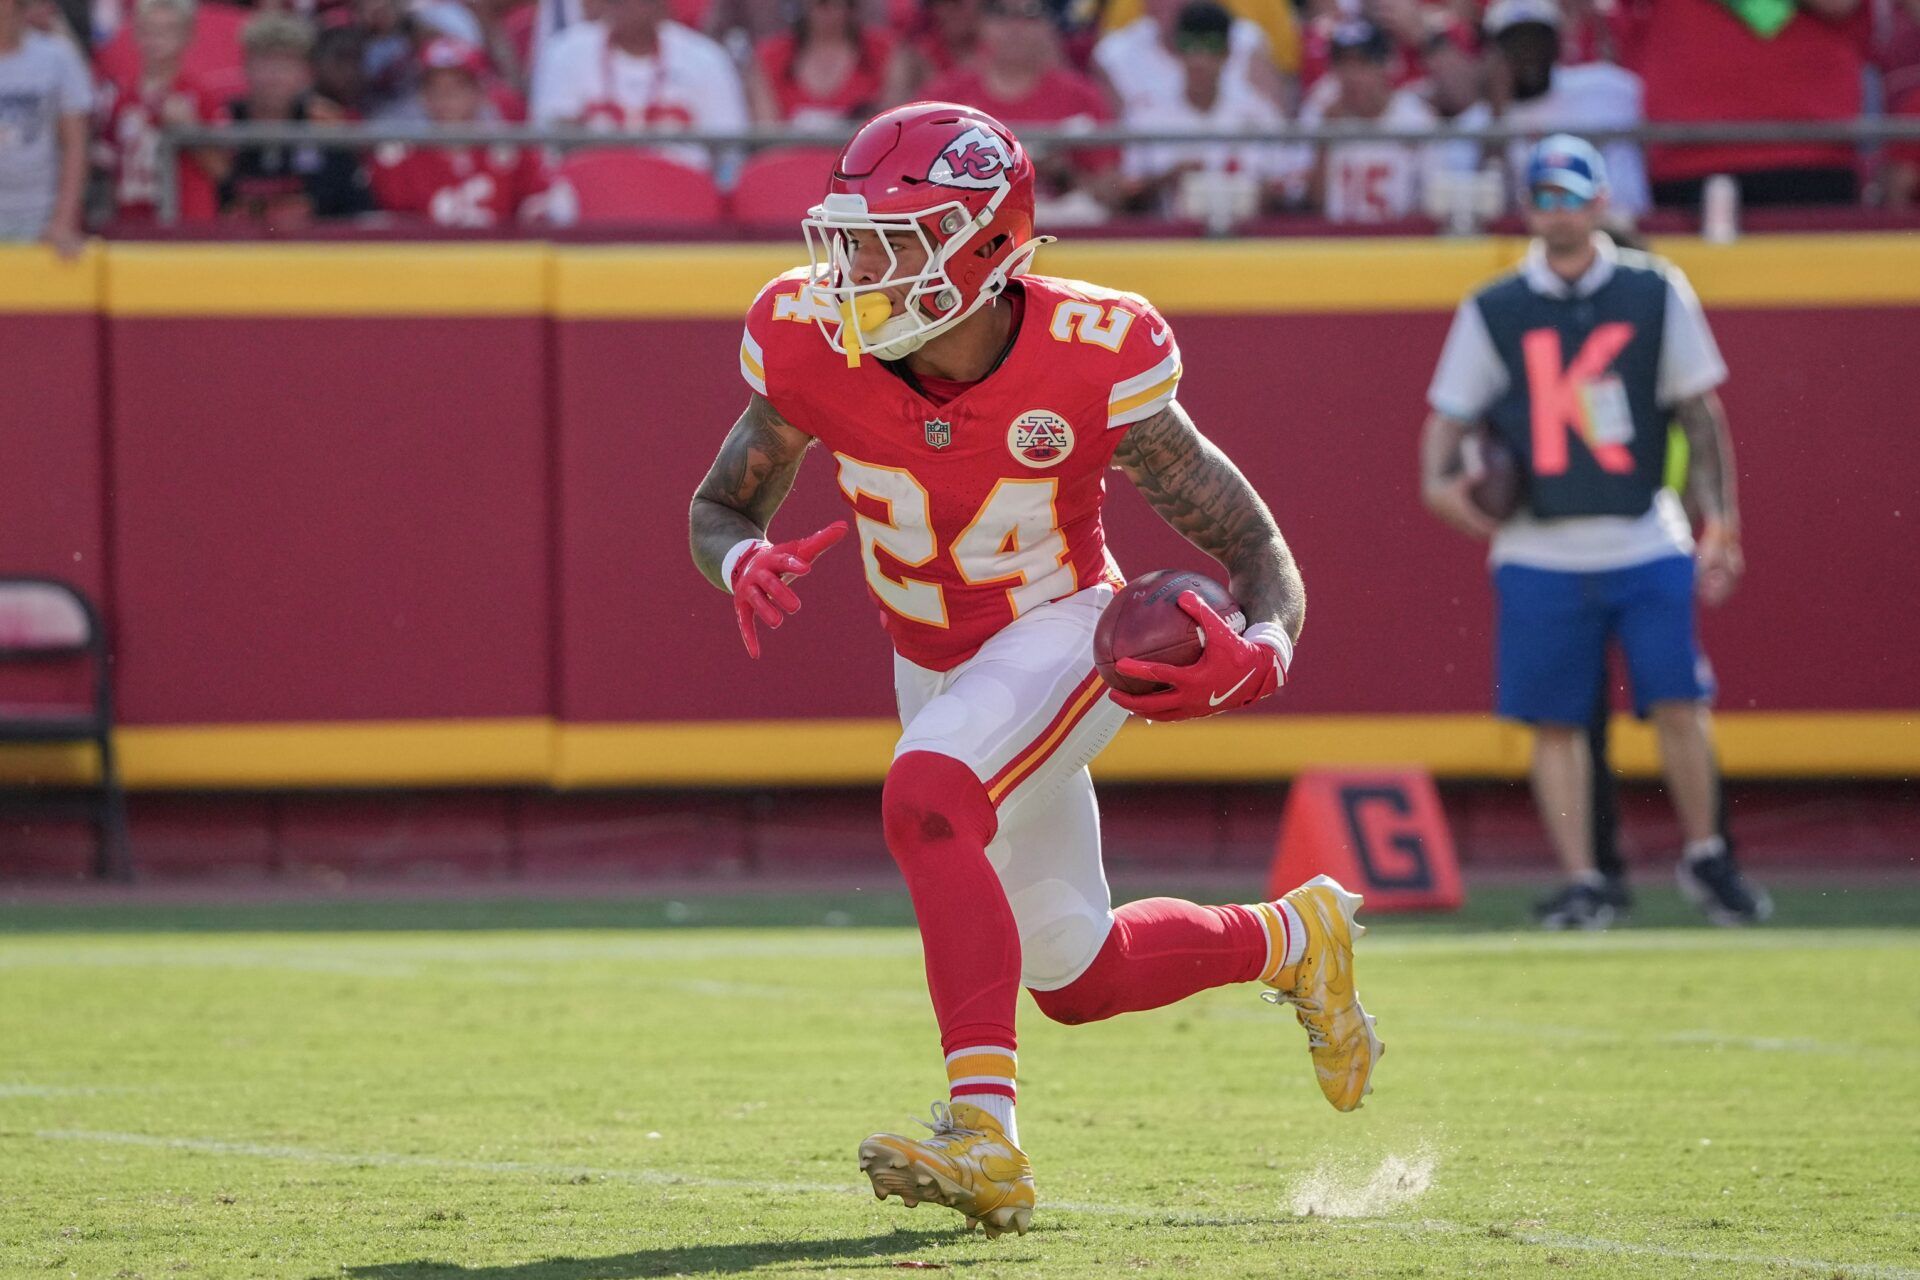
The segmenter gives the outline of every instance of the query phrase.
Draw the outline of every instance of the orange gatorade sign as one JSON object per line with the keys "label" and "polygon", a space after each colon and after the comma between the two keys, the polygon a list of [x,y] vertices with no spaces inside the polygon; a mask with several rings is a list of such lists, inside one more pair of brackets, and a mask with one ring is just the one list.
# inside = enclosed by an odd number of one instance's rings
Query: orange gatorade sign
{"label": "orange gatorade sign", "polygon": [[1292,784],[1279,834],[1267,895],[1275,898],[1316,875],[1328,874],[1365,896],[1368,909],[1384,911],[1455,910],[1464,902],[1454,846],[1433,782],[1425,771],[1410,768],[1360,771],[1314,770],[1301,773]]}

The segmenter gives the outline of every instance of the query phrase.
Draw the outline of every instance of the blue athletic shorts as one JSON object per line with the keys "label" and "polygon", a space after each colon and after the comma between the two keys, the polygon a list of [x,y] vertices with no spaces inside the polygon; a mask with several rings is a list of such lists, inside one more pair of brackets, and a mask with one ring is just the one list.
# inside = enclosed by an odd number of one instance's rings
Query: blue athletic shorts
{"label": "blue athletic shorts", "polygon": [[1609,640],[1616,641],[1625,658],[1636,714],[1645,717],[1653,703],[1672,700],[1697,701],[1712,697],[1714,678],[1698,643],[1694,604],[1694,564],[1690,557],[1674,555],[1616,571],[1564,572],[1513,565],[1499,565],[1493,574],[1497,606],[1496,710],[1500,716],[1532,723],[1586,725],[1606,680],[1606,651]]}

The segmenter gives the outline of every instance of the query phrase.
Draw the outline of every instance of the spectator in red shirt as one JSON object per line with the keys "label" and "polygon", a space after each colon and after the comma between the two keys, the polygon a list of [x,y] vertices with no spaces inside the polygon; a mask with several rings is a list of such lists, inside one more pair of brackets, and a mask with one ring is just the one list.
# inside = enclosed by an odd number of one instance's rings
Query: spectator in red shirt
{"label": "spectator in red shirt", "polygon": [[747,89],[756,122],[785,123],[800,126],[829,126],[867,118],[878,110],[893,42],[887,34],[862,26],[856,0],[805,0],[790,30],[763,40],[756,50],[757,74],[749,76]]}
{"label": "spectator in red shirt", "polygon": [[[982,55],[968,66],[957,68],[931,80],[921,91],[930,100],[958,102],[981,109],[1011,126],[1094,127],[1111,123],[1116,115],[1097,82],[1063,64],[1046,0],[987,0],[982,32]],[[1034,157],[1045,195],[1057,199],[1074,190],[1084,191],[1103,205],[1118,197],[1119,151],[1114,148],[1085,148],[1070,152],[1039,153]]]}
{"label": "spectator in red shirt", "polygon": [[935,77],[971,62],[979,49],[984,9],[983,0],[922,0],[918,14],[908,26],[888,68],[886,102],[897,104],[925,97],[923,86]]}
{"label": "spectator in red shirt", "polygon": [[[426,219],[437,226],[488,229],[531,223],[570,221],[565,189],[558,191],[538,149],[506,147],[417,147],[389,143],[376,151],[371,173],[374,198],[384,211]],[[489,67],[481,49],[443,36],[429,41],[422,49],[421,102],[427,119],[438,126],[476,125],[492,115],[485,88]]]}
{"label": "spectator in red shirt", "polygon": [[[130,26],[139,61],[136,77],[128,84],[103,83],[98,100],[100,124],[98,159],[111,178],[115,221],[140,223],[154,220],[159,192],[158,143],[162,126],[214,122],[226,118],[221,100],[184,69],[184,57],[193,37],[194,11],[192,0],[141,0]],[[181,218],[189,221],[210,219],[218,212],[217,183],[224,174],[224,157],[216,152],[197,152],[179,157],[178,184]]]}
{"label": "spectator in red shirt", "polygon": [[[1764,37],[1722,0],[1638,0],[1628,15],[1624,56],[1646,83],[1646,116],[1650,121],[1847,120],[1861,115],[1868,22],[1859,0],[1798,0],[1798,9],[1776,33]],[[1785,143],[1649,147],[1648,158],[1656,203],[1696,206],[1706,177],[1724,172],[1738,178],[1744,204],[1855,203],[1859,194],[1856,147],[1845,143]]]}
{"label": "spectator in red shirt", "polygon": [[[240,93],[246,84],[242,70],[241,30],[252,15],[251,9],[212,0],[204,0],[196,5],[191,42],[182,59],[183,70],[213,94],[223,99]],[[130,21],[120,25],[117,33],[95,52],[94,63],[97,76],[122,91],[132,89],[140,75],[140,58]]]}

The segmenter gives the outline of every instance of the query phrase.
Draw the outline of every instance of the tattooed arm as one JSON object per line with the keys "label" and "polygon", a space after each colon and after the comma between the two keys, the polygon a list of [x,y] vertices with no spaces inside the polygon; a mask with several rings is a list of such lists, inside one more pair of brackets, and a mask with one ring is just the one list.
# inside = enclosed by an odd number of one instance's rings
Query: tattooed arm
{"label": "tattooed arm", "polygon": [[1744,569],[1732,448],[1724,410],[1716,393],[1709,391],[1679,401],[1672,409],[1689,443],[1686,497],[1703,523],[1697,549],[1699,593],[1710,604],[1720,604],[1730,595]]}
{"label": "tattooed arm", "polygon": [[1270,511],[1237,467],[1219,448],[1201,434],[1177,401],[1160,412],[1129,427],[1115,454],[1114,463],[1129,477],[1154,509],[1188,541],[1220,562],[1229,571],[1231,595],[1240,603],[1249,623],[1276,622],[1296,640],[1304,622],[1305,596],[1300,573]]}
{"label": "tattooed arm", "polygon": [[1709,391],[1680,401],[1672,409],[1684,431],[1689,445],[1686,497],[1705,522],[1719,521],[1737,531],[1738,522],[1732,448],[1723,407],[1716,393]]}
{"label": "tattooed arm", "polygon": [[792,485],[812,438],[788,424],[768,400],[754,392],[747,408],[724,441],[712,467],[694,495],[689,512],[691,554],[696,566],[717,588],[728,589],[721,570],[727,553],[743,540],[761,538]]}

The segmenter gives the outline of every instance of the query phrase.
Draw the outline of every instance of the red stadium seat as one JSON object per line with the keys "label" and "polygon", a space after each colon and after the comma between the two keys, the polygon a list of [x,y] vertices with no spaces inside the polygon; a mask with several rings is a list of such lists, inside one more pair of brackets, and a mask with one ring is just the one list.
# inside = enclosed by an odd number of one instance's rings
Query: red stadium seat
{"label": "red stadium seat", "polygon": [[714,224],[721,219],[722,205],[716,185],[707,173],[656,155],[624,149],[600,148],[573,153],[560,167],[559,176],[571,185],[577,197],[579,224],[632,223],[694,225]]}
{"label": "red stadium seat", "polygon": [[828,148],[779,148],[755,154],[742,168],[732,199],[733,216],[738,223],[792,226],[824,195],[838,152]]}

